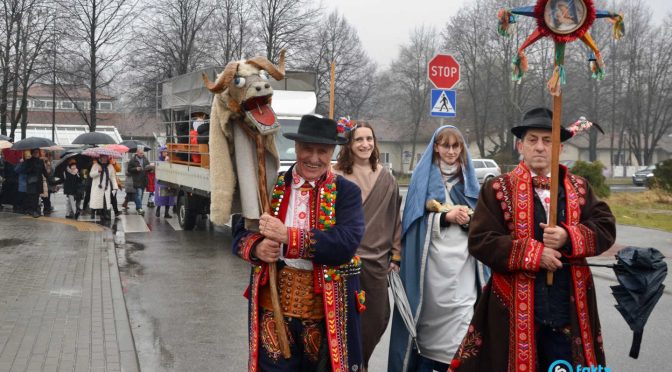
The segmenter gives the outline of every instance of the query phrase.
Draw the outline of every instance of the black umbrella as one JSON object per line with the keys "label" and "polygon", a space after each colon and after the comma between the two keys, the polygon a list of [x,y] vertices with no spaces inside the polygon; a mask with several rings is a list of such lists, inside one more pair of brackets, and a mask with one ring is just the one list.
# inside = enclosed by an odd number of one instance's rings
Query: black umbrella
{"label": "black umbrella", "polygon": [[12,138],[8,136],[2,135],[0,133],[0,140],[10,141],[11,143],[12,139]]}
{"label": "black umbrella", "polygon": [[84,133],[76,137],[72,142],[72,144],[86,144],[90,145],[105,144],[115,144],[116,142],[112,137],[104,133],[98,132],[87,132],[89,133]]}
{"label": "black umbrella", "polygon": [[129,152],[132,153],[136,152],[139,147],[143,147],[144,151],[148,151],[152,148],[148,146],[142,142],[137,140],[126,140],[119,143],[129,148]]}
{"label": "black umbrella", "polygon": [[77,162],[77,166],[80,171],[83,169],[90,168],[92,163],[92,159],[79,153],[68,153],[58,160],[53,163],[54,175],[60,178],[64,175],[63,174],[69,163],[70,159],[75,159]]}
{"label": "black umbrella", "polygon": [[591,266],[613,267],[619,285],[611,286],[612,293],[617,302],[615,306],[629,325],[634,334],[629,356],[638,359],[644,327],[653,309],[663,293],[665,286],[662,284],[667,274],[667,265],[661,252],[654,248],[625,247],[616,254],[617,264],[611,265],[587,264]]}
{"label": "black umbrella", "polygon": [[46,147],[54,146],[55,144],[54,142],[46,138],[40,137],[29,137],[14,143],[11,148],[13,150],[28,150]]}

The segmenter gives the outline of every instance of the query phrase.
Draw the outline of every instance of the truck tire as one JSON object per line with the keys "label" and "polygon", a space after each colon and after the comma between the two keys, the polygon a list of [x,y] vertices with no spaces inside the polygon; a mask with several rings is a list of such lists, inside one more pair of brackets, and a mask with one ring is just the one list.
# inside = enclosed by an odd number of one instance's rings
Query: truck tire
{"label": "truck tire", "polygon": [[188,200],[186,195],[182,195],[178,197],[177,206],[177,214],[178,222],[180,226],[183,230],[193,230],[196,225],[197,215],[194,211],[189,208]]}

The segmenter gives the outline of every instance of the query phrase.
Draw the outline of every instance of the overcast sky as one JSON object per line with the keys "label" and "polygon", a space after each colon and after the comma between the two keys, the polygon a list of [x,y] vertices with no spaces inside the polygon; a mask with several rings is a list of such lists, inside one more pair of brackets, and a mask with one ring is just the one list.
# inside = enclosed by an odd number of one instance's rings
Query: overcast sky
{"label": "overcast sky", "polygon": [[[397,57],[399,46],[407,42],[409,33],[414,27],[422,25],[434,26],[439,32],[447,20],[452,15],[462,6],[471,2],[470,0],[321,0],[328,10],[338,9],[357,30],[364,47],[371,57],[383,68],[387,67],[392,60]],[[651,7],[659,23],[663,15],[672,11],[672,0],[642,0]],[[493,14],[493,24],[487,27],[496,27]],[[628,28],[627,19],[626,20],[626,36]],[[602,0],[596,3],[604,3]]]}

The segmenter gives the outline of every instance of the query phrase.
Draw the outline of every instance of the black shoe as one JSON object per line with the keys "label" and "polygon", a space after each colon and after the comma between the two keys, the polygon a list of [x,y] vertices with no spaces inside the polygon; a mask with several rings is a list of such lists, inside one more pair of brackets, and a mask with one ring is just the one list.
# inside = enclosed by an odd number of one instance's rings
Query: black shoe
{"label": "black shoe", "polygon": [[160,207],[156,209],[155,216],[158,218],[160,218]]}
{"label": "black shoe", "polygon": [[75,221],[76,220],[78,219],[80,215],[80,211],[77,211],[74,216]]}
{"label": "black shoe", "polygon": [[41,216],[39,212],[32,212],[31,215],[33,218],[37,218]]}
{"label": "black shoe", "polygon": [[165,215],[164,213],[164,218],[168,219],[172,218],[172,214],[171,216],[168,211],[167,209]]}

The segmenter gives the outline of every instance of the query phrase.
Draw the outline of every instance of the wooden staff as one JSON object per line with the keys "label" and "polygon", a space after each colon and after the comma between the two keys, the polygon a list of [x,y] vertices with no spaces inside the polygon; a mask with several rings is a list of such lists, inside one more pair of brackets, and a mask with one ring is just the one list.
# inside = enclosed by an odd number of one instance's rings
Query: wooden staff
{"label": "wooden staff", "polygon": [[[268,264],[270,284],[270,292],[274,316],[276,330],[282,354],[285,359],[291,358],[291,353],[288,338],[284,324],[284,316],[281,309],[278,295],[277,282],[277,264],[274,262]],[[256,145],[258,172],[258,184],[262,213],[265,212],[271,213],[270,202],[268,198],[265,162],[265,149],[263,141],[263,136],[257,132],[254,135]]]}
{"label": "wooden staff", "polygon": [[[559,159],[561,143],[560,137],[562,110],[562,92],[556,96],[553,96],[552,136],[551,163],[551,175],[550,196],[549,219],[548,223],[549,227],[555,227],[557,223],[557,214],[559,177]],[[554,274],[552,271],[547,271],[547,275],[546,282],[549,286],[553,284]]]}
{"label": "wooden staff", "polygon": [[329,111],[329,118],[332,119],[334,118],[335,95],[335,62],[331,62],[330,73],[330,90]]}

